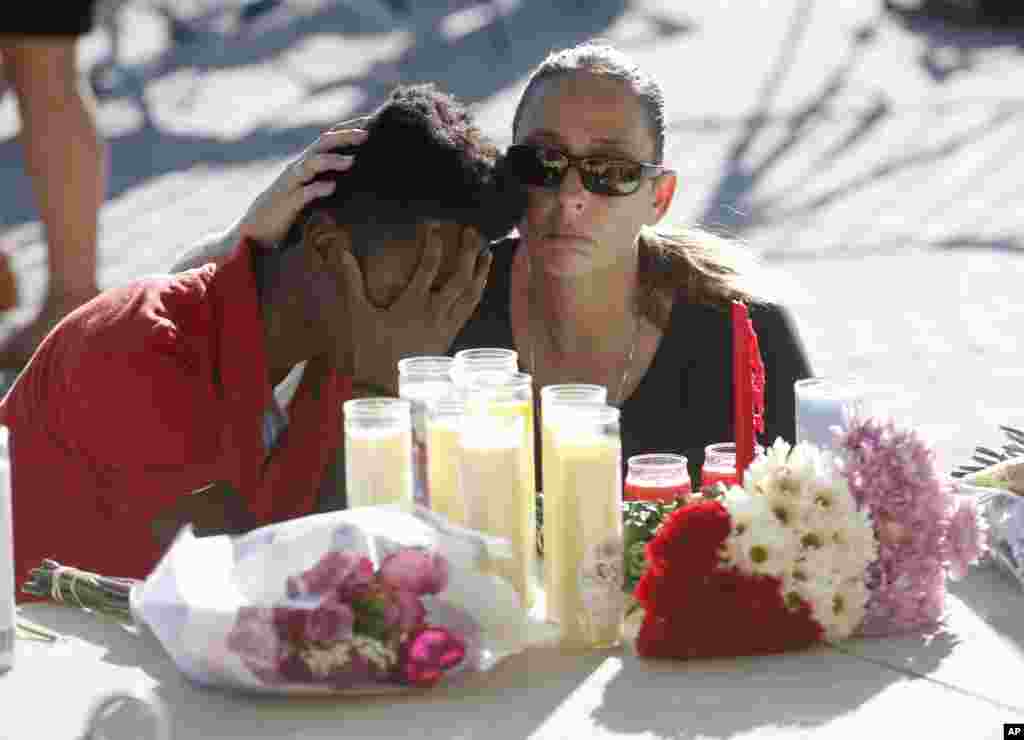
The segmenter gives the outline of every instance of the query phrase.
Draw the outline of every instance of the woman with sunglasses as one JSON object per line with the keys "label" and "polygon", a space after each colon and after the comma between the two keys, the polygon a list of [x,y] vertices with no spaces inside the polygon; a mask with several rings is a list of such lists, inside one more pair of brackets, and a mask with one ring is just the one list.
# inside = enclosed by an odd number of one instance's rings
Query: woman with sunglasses
{"label": "woman with sunglasses", "polygon": [[494,264],[478,310],[455,339],[451,352],[470,347],[497,346],[517,349],[524,369],[533,374],[537,388],[556,383],[581,382],[605,385],[610,403],[621,407],[623,457],[653,451],[686,453],[695,482],[708,444],[732,440],[732,335],[729,306],[734,298],[747,303],[759,340],[767,375],[765,443],[795,436],[793,382],[812,374],[796,330],[784,310],[762,297],[751,261],[733,244],[695,228],[669,233],[654,228],[668,211],[676,186],[676,174],[663,163],[666,127],[663,95],[658,83],[611,45],[588,43],[552,54],[534,71],[516,109],[507,165],[528,190],[528,207],[516,238],[493,244]]}
{"label": "woman with sunglasses", "polygon": [[[765,431],[759,441],[769,444],[778,436],[795,440],[793,382],[812,374],[796,330],[785,309],[771,302],[752,261],[737,245],[699,229],[655,230],[671,205],[677,175],[663,163],[666,131],[664,98],[659,83],[612,46],[590,42],[551,54],[535,70],[517,106],[506,163],[528,190],[528,209],[518,229],[520,236],[492,244],[494,258],[485,292],[476,311],[456,337],[449,352],[472,347],[506,347],[518,350],[523,368],[533,374],[537,388],[556,383],[583,382],[605,385],[611,403],[621,407],[623,458],[649,451],[686,453],[694,482],[698,481],[706,444],[733,440],[730,301],[747,302],[766,368]],[[219,259],[235,232],[270,243],[312,193],[308,178],[285,175],[260,196],[233,230],[199,244],[177,268]],[[304,152],[288,172],[320,171],[332,166],[323,153],[334,143],[326,141]],[[379,378],[378,385],[391,386],[394,378]],[[352,136],[352,131],[338,130],[331,136]]]}

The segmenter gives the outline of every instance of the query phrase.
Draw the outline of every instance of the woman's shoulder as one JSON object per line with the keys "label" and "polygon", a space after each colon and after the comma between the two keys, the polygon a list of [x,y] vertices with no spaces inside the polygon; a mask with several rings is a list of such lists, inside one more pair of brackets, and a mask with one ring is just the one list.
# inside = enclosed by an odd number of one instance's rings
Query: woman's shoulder
{"label": "woman's shoulder", "polygon": [[755,303],[750,306],[750,317],[759,338],[759,343],[764,350],[773,354],[776,360],[781,361],[790,366],[795,374],[809,375],[811,370],[808,356],[794,315],[788,307],[781,303]]}
{"label": "woman's shoulder", "polygon": [[[702,303],[690,302],[681,297],[674,302],[671,313],[670,327],[693,330],[695,323],[699,326],[718,327],[731,324],[730,304],[724,302],[718,303]],[[757,330],[764,330],[770,333],[795,333],[795,323],[792,312],[782,303],[771,301],[752,301],[747,304],[749,317]]]}
{"label": "woman's shoulder", "polygon": [[[732,319],[728,303],[714,304],[688,302],[680,297],[673,305],[665,337],[674,355],[682,354],[707,357],[720,353],[731,353],[732,337]],[[776,355],[792,355],[796,364],[806,365],[806,356],[796,323],[790,310],[782,303],[761,301],[748,303],[748,312],[762,349]]]}

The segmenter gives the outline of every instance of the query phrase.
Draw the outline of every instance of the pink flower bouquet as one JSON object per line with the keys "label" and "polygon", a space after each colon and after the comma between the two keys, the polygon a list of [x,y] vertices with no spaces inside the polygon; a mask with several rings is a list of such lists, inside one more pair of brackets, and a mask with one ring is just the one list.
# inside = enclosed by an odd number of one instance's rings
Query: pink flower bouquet
{"label": "pink flower bouquet", "polygon": [[868,570],[869,597],[866,615],[859,631],[861,635],[882,635],[930,630],[939,624],[944,611],[947,578],[956,580],[965,576],[969,566],[978,562],[986,547],[985,524],[974,498],[956,495],[955,485],[937,472],[932,448],[911,428],[903,427],[890,420],[869,418],[853,420],[848,431],[838,437],[843,473],[858,504],[866,508],[872,516],[879,544],[878,557]]}
{"label": "pink flower bouquet", "polygon": [[468,530],[455,530],[427,510],[404,511],[395,507],[370,507],[314,516],[273,525],[234,539],[226,536],[197,539],[185,530],[151,576],[132,592],[132,614],[155,634],[184,674],[201,684],[279,693],[372,693],[428,687],[456,679],[459,674],[487,670],[503,657],[525,648],[526,617],[510,584],[481,572],[479,565],[506,552],[508,544]]}

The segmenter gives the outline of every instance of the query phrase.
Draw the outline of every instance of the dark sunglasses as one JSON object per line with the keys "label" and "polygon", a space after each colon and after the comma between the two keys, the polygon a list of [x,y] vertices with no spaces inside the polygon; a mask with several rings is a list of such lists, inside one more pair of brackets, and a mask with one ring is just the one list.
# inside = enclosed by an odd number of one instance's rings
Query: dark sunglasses
{"label": "dark sunglasses", "polygon": [[608,196],[627,196],[637,192],[643,181],[673,171],[663,166],[601,156],[575,157],[553,147],[530,145],[514,145],[508,148],[506,155],[506,166],[511,174],[527,185],[552,189],[559,188],[571,166],[576,168],[585,189],[596,194]]}

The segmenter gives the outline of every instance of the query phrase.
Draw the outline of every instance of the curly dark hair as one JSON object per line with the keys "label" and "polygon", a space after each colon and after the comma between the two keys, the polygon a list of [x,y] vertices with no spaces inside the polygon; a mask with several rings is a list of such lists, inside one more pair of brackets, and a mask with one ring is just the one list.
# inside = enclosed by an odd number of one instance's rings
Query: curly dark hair
{"label": "curly dark hair", "polygon": [[299,214],[286,240],[286,245],[300,240],[302,228],[312,214],[325,211],[338,223],[353,227],[356,236],[367,227],[387,229],[412,225],[431,219],[448,220],[476,228],[488,241],[504,237],[520,219],[525,208],[525,192],[504,174],[502,153],[477,129],[466,107],[451,95],[430,84],[397,87],[386,102],[374,112],[365,128],[369,134],[363,143],[350,149],[336,149],[333,153],[356,154],[353,166],[348,171],[323,173],[316,180],[332,180],[337,184],[333,194],[313,201]]}

